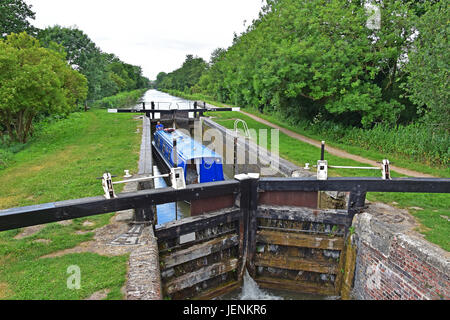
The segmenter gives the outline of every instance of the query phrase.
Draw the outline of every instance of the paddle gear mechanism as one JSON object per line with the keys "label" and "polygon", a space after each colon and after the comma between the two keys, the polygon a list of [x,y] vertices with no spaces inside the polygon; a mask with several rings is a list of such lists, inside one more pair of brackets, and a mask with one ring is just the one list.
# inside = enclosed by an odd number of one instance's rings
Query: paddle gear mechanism
{"label": "paddle gear mechanism", "polygon": [[[318,160],[317,165],[312,167],[317,167],[317,180],[327,180],[328,176],[328,168],[347,169],[371,170],[381,170],[383,180],[391,180],[390,167],[390,163],[388,159],[385,159],[381,162],[376,162],[382,165],[379,167],[366,167],[344,166],[334,166],[328,165],[328,161],[324,160],[325,150],[325,141],[322,141],[321,156],[321,160]],[[305,170],[310,170],[311,168],[309,163],[306,163],[304,169]]]}
{"label": "paddle gear mechanism", "polygon": [[113,183],[112,178],[117,176],[112,176],[109,172],[105,172],[101,178],[96,178],[102,180],[102,186],[104,191],[104,195],[106,199],[110,199],[117,198],[117,194],[116,196],[113,185],[127,183],[132,182],[145,181],[154,179],[159,178],[165,178],[170,177],[171,182],[174,189],[186,189],[186,184],[184,178],[184,171],[182,167],[178,168],[172,168],[170,174],[159,175],[155,176],[151,176],[114,182]]}

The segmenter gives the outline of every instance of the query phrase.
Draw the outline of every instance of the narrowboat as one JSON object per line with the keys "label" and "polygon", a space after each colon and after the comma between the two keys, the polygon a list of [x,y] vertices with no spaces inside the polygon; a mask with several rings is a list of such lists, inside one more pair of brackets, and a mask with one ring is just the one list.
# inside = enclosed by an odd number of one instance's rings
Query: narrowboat
{"label": "narrowboat", "polygon": [[174,152],[173,141],[176,140],[177,162],[177,167],[183,167],[186,184],[191,184],[213,182],[224,180],[222,157],[215,152],[181,132],[173,129],[167,129],[165,130],[159,130],[154,133],[154,139],[152,143],[155,150],[168,168],[174,168]]}

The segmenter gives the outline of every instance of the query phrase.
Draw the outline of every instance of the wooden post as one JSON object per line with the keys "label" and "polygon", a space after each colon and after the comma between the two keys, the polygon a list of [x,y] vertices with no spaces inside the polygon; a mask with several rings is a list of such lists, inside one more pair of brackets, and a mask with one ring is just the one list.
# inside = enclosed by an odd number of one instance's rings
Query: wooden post
{"label": "wooden post", "polygon": [[246,264],[248,252],[248,226],[250,195],[251,181],[247,175],[244,174],[240,175],[236,175],[235,179],[240,181],[240,189],[238,197],[239,201],[238,201],[240,209],[241,214],[241,218],[239,221],[239,256],[238,281],[242,281],[245,273]]}
{"label": "wooden post", "polygon": [[143,208],[136,208],[133,223],[140,224],[152,224],[154,220],[154,212],[152,207],[147,207]]}
{"label": "wooden post", "polygon": [[240,223],[239,232],[240,237],[239,254],[241,258],[241,262],[239,270],[238,279],[240,281],[242,280],[245,272],[246,267],[251,276],[255,276],[255,265],[253,259],[256,249],[257,219],[257,215],[258,195],[257,190],[259,179],[259,174],[241,174],[235,176],[235,179],[240,181],[240,199],[239,204],[242,215],[242,218]]}
{"label": "wooden post", "polygon": [[237,154],[237,143],[238,139],[236,136],[234,139],[234,155],[233,170],[234,175],[237,175],[238,173]]}
{"label": "wooden post", "polygon": [[325,159],[325,141],[322,141],[321,150],[321,161],[324,161]]}
{"label": "wooden post", "polygon": [[361,211],[364,207],[365,206],[366,192],[362,190],[356,190],[358,191],[354,191],[350,192],[348,207],[348,213],[351,218],[356,214],[360,213]]}
{"label": "wooden post", "polygon": [[[178,162],[177,145],[177,141],[175,137],[173,139],[173,158],[174,168],[177,168],[178,166]],[[178,220],[178,204],[179,203],[175,202],[175,212],[176,220]]]}
{"label": "wooden post", "polygon": [[256,252],[257,223],[258,192],[259,174],[248,174],[251,180],[250,187],[249,207],[248,220],[248,248],[247,263],[246,263],[249,274],[253,277],[255,276],[256,272],[254,261],[254,257]]}

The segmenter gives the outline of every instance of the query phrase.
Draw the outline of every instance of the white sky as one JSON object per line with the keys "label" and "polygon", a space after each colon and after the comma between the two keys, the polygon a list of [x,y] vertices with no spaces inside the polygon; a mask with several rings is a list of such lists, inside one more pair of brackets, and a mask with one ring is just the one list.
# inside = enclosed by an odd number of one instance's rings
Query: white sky
{"label": "white sky", "polygon": [[209,61],[211,52],[218,47],[227,48],[232,44],[233,33],[241,34],[253,19],[257,18],[262,4],[262,0],[112,0],[25,0],[36,14],[36,19],[30,22],[35,26],[41,28],[58,24],[65,27],[76,26],[87,34],[103,52],[114,53],[124,62],[141,66],[145,76],[152,80],[156,79],[156,75],[161,71],[170,72],[180,67],[187,54],[197,55]]}

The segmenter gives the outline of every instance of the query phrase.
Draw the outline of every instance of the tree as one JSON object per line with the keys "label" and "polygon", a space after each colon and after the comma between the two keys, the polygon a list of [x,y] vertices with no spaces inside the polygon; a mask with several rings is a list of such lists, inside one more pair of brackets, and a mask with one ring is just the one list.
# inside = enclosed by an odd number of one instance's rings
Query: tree
{"label": "tree", "polygon": [[409,62],[406,67],[407,71],[409,72],[408,81],[405,85],[410,99],[420,107],[419,112],[426,114],[426,120],[430,123],[434,123],[438,128],[449,130],[450,126],[449,85],[449,67],[450,55],[448,45],[448,35],[450,31],[450,26],[448,22],[449,12],[449,3],[443,0],[442,2],[428,6],[425,14],[415,20],[415,26],[419,33],[417,38],[414,42],[414,48],[408,53]]}
{"label": "tree", "polygon": [[192,55],[187,55],[185,60],[182,66],[178,69],[168,74],[162,72],[158,74],[156,82],[158,88],[167,89],[172,89],[182,91],[191,90],[198,82],[203,73],[207,70],[208,65],[202,58],[196,57]]}
{"label": "tree", "polygon": [[367,27],[368,15],[363,1],[331,0],[269,0],[258,18],[243,34],[234,37],[233,44],[225,53],[214,52],[214,62],[200,80],[199,87],[206,93],[227,102],[241,106],[266,107],[280,112],[295,119],[312,119],[319,114],[328,119],[352,125],[372,126],[376,122],[396,123],[402,115],[403,110],[414,107],[409,101],[399,98],[403,91],[399,85],[405,81],[405,74],[400,67],[402,57],[411,44],[409,40],[412,33],[408,20],[410,13],[407,5],[400,1],[383,1],[379,5],[381,12],[381,28],[374,30]]}
{"label": "tree", "polygon": [[71,66],[87,77],[88,81],[88,99],[93,100],[100,99],[105,96],[117,93],[117,87],[112,78],[108,73],[107,68],[107,62],[103,56],[101,51],[89,37],[82,31],[74,27],[68,28],[56,25],[45,29],[39,32],[39,39],[43,46],[49,48],[54,43],[61,45],[67,54],[66,59]]}
{"label": "tree", "polygon": [[27,4],[22,0],[0,0],[0,37],[4,37],[11,33],[19,33],[25,31],[31,34],[36,33],[37,29],[33,27],[27,19],[35,19],[35,13],[31,10],[32,6]]}
{"label": "tree", "polygon": [[33,119],[37,116],[43,114],[62,114],[71,112],[79,101],[85,99],[87,92],[87,82],[86,78],[68,65],[63,54],[59,52],[41,47],[39,41],[23,32],[19,34],[12,33],[4,40],[0,39],[0,122],[8,131],[10,139],[25,143],[32,129]]}
{"label": "tree", "polygon": [[114,95],[121,91],[138,89],[147,87],[149,82],[146,78],[142,76],[142,68],[124,63],[115,55],[102,52],[90,38],[82,31],[74,27],[68,28],[55,25],[39,32],[39,39],[43,45],[50,48],[56,43],[62,46],[67,53],[67,59],[70,65],[75,69],[86,76],[88,80],[88,100],[96,100],[108,96]]}

